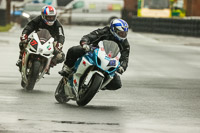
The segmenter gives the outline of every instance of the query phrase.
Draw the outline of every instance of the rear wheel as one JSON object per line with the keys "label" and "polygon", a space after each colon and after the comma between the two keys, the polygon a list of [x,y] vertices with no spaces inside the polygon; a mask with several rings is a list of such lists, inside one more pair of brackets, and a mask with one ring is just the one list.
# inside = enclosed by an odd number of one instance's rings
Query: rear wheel
{"label": "rear wheel", "polygon": [[39,74],[40,66],[40,62],[38,61],[34,61],[30,70],[30,74],[28,76],[28,82],[26,88],[26,90],[33,90],[34,87]]}
{"label": "rear wheel", "polygon": [[64,89],[64,85],[63,78],[62,78],[59,83],[56,89],[55,94],[55,98],[58,102],[63,104],[64,103],[68,102],[70,100],[66,97]]}
{"label": "rear wheel", "polygon": [[79,106],[84,106],[90,102],[93,97],[94,97],[102,83],[103,79],[103,77],[98,74],[95,74],[90,82],[88,87],[86,88],[81,87],[81,89],[79,91],[79,99],[76,101]]}

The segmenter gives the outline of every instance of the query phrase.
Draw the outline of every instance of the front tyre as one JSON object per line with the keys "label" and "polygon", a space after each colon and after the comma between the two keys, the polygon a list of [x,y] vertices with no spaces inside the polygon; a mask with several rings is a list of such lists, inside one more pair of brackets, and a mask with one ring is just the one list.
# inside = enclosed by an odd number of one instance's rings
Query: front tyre
{"label": "front tyre", "polygon": [[21,81],[21,85],[24,89],[26,85],[22,79]]}
{"label": "front tyre", "polygon": [[40,67],[41,63],[38,61],[34,61],[30,70],[30,74],[28,76],[28,83],[26,87],[26,90],[33,90],[34,87],[39,74]]}
{"label": "front tyre", "polygon": [[[79,91],[79,99],[76,101],[79,106],[84,106],[90,102],[93,97],[94,97],[102,83],[103,79],[103,77],[98,74],[95,74],[90,82],[91,82],[86,90],[81,90],[83,89],[82,87]],[[80,93],[81,91],[81,95]]]}

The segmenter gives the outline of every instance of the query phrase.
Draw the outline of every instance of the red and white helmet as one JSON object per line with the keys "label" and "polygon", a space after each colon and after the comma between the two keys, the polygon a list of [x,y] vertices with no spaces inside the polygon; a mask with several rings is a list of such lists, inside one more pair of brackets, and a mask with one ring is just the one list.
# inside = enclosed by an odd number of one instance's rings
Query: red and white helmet
{"label": "red and white helmet", "polygon": [[42,9],[41,15],[44,21],[47,25],[52,26],[56,20],[57,16],[57,13],[55,8],[51,6],[44,6]]}

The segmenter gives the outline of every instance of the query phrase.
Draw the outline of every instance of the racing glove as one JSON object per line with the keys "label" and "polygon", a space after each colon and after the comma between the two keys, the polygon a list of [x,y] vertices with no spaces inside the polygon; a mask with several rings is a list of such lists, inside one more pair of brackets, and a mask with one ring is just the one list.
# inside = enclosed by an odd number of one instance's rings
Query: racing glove
{"label": "racing glove", "polygon": [[28,42],[28,35],[26,34],[22,34],[20,37],[21,42],[26,43]]}
{"label": "racing glove", "polygon": [[123,67],[121,65],[117,71],[119,74],[123,74],[124,70],[125,71]]}
{"label": "racing glove", "polygon": [[19,46],[21,51],[27,46],[28,40],[28,35],[24,34],[23,33],[20,37],[20,41]]}
{"label": "racing glove", "polygon": [[57,42],[56,46],[55,46],[58,51],[62,51],[63,45],[64,44],[58,43]]}
{"label": "racing glove", "polygon": [[81,39],[80,44],[82,46],[86,44],[87,44],[88,46],[90,41],[87,39]]}
{"label": "racing glove", "polygon": [[85,44],[82,46],[85,51],[88,52],[92,49],[91,48],[90,45]]}

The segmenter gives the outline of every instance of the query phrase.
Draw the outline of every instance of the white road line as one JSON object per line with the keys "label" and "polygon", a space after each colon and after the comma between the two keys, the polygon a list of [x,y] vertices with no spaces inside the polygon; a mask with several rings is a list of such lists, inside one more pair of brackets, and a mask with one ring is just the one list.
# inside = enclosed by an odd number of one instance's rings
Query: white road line
{"label": "white road line", "polygon": [[19,97],[9,96],[0,96],[0,101],[8,102],[12,102],[17,100],[18,98]]}

